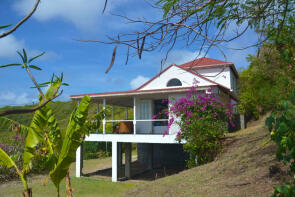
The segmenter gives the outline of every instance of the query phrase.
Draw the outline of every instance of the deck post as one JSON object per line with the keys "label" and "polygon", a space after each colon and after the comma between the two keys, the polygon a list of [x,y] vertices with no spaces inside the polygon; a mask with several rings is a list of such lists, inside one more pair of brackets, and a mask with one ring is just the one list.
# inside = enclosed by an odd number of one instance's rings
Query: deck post
{"label": "deck post", "polygon": [[[116,106],[112,105],[112,119],[113,121],[115,116],[114,115],[115,107]],[[114,122],[112,122],[112,126],[114,126]]]}
{"label": "deck post", "polygon": [[[96,110],[98,114],[99,112],[99,103],[97,101],[97,110]],[[97,135],[99,132],[99,128],[97,128],[96,133]]]}
{"label": "deck post", "polygon": [[126,107],[125,111],[126,115],[125,113],[125,119],[128,120],[128,107]]}
{"label": "deck post", "polygon": [[131,143],[125,143],[125,175],[129,180],[131,177],[131,160],[132,156]]}
{"label": "deck post", "polygon": [[118,175],[117,166],[117,143],[118,145],[117,141],[112,141],[112,182],[117,182]]}
{"label": "deck post", "polygon": [[122,167],[122,143],[120,142],[119,141],[117,145],[118,151],[117,150],[118,155],[118,159],[117,161],[118,163],[118,167]]}
{"label": "deck post", "polygon": [[81,148],[82,150],[81,146],[79,146],[76,152],[76,177],[81,177],[82,166],[81,163]]}
{"label": "deck post", "polygon": [[[106,119],[104,116],[103,123],[103,134],[105,134],[106,130]],[[103,110],[107,109],[106,108],[106,100],[104,97],[103,102]]]}
{"label": "deck post", "polygon": [[134,107],[133,105],[134,118],[133,122],[134,130],[134,134],[136,134],[136,98],[134,95],[133,99],[133,103]]}

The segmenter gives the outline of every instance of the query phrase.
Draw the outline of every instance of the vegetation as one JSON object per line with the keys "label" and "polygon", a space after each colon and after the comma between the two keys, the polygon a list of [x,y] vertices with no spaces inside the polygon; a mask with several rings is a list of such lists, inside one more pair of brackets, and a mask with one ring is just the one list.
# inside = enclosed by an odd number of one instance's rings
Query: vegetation
{"label": "vegetation", "polygon": [[[295,171],[295,132],[294,134],[295,128],[295,90],[291,95],[290,99],[281,101],[274,112],[267,118],[266,123],[271,133],[271,139],[277,144],[278,148],[276,155],[278,160],[282,161],[286,164],[289,164],[290,171],[294,177]],[[292,183],[287,183],[279,187],[275,187],[275,192],[273,196],[279,196],[290,197],[295,195],[295,177]]]}
{"label": "vegetation", "polygon": [[294,87],[294,83],[295,71],[293,66],[292,66],[283,59],[278,50],[276,50],[274,44],[264,44],[262,48],[260,48],[258,56],[251,55],[247,58],[251,65],[246,69],[240,72],[239,87],[239,96],[240,100],[239,107],[239,112],[245,114],[248,119],[258,119],[262,115],[274,109],[277,104],[282,100],[288,98],[288,96],[291,92]]}
{"label": "vegetation", "polygon": [[287,168],[275,159],[275,153],[278,147],[272,142],[268,143],[270,135],[267,129],[264,125],[264,119],[249,123],[248,128],[234,133],[226,133],[223,142],[223,150],[212,162],[186,170],[174,175],[141,184],[139,187],[131,190],[122,196],[126,197],[131,195],[136,197],[147,196],[161,196],[166,197],[170,196],[203,197],[240,197],[251,196],[268,197],[272,195],[274,186],[280,185],[287,181],[293,180]]}

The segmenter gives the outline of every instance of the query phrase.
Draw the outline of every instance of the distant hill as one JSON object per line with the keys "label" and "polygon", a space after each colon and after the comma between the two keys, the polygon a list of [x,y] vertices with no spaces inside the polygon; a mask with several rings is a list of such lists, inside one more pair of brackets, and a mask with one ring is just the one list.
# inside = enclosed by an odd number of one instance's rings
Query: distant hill
{"label": "distant hill", "polygon": [[[60,101],[56,101],[51,104],[60,127],[63,128],[67,127],[68,120],[72,112],[76,105],[76,101],[70,101],[64,102]],[[10,115],[6,116],[6,117],[14,120],[26,125],[29,125],[33,116],[33,113],[30,113],[26,114],[20,114]],[[116,106],[115,109],[115,119],[121,120],[124,119],[126,112],[125,113],[125,108]],[[0,108],[0,112],[6,109],[21,108],[30,107],[33,105],[27,105],[23,106],[8,106]],[[96,113],[97,109],[97,104],[93,103],[91,103],[89,111],[89,114],[93,114]],[[107,119],[111,119],[112,113],[111,114],[112,107],[110,106],[106,106],[109,111],[107,118]],[[130,109],[128,111],[128,115],[129,119],[133,119],[133,111],[134,110]],[[107,126],[107,130],[111,130],[112,124],[108,122]],[[0,126],[0,131],[5,131],[9,128],[4,128]],[[102,105],[100,103],[99,107],[100,111],[102,109]]]}

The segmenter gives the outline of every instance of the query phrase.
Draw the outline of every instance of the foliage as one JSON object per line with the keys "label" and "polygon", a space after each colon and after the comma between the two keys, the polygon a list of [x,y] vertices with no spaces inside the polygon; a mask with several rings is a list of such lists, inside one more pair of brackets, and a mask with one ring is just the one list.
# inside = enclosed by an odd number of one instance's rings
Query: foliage
{"label": "foliage", "polygon": [[84,125],[88,115],[89,104],[90,102],[90,97],[88,96],[84,96],[79,105],[77,109],[72,113],[66,132],[62,145],[62,147],[58,156],[58,160],[56,165],[52,171],[50,173],[50,177],[52,181],[55,185],[59,192],[59,185],[61,181],[66,175],[69,169],[71,163],[74,161],[77,148],[79,147],[82,142],[82,138],[81,138],[87,131],[85,125]]}
{"label": "foliage", "polygon": [[[12,138],[9,143],[5,139],[6,143],[5,144],[0,142],[0,147],[5,154],[10,155],[10,157],[16,166],[19,168],[21,167],[23,157],[23,153],[24,145],[23,147],[24,139],[21,135],[16,134],[12,136],[8,136]],[[1,165],[0,163],[0,182],[4,182],[15,178],[17,177],[16,170],[16,168],[9,168],[8,165]],[[0,158],[2,157],[1,155]]]}
{"label": "foliage", "polygon": [[185,140],[184,150],[189,153],[190,157],[187,164],[189,168],[199,164],[200,165],[213,160],[216,153],[220,150],[221,146],[220,140],[224,135],[227,130],[228,119],[234,127],[232,117],[231,104],[228,108],[214,93],[206,94],[201,94],[197,92],[195,88],[191,88],[185,97],[181,98],[173,103],[169,102],[172,104],[170,110],[172,114],[168,124],[168,130],[174,123],[180,126],[180,130],[177,134],[178,141]]}
{"label": "foliage", "polygon": [[[276,110],[266,119],[266,124],[268,128],[271,133],[271,139],[277,144],[278,148],[276,155],[278,160],[283,161],[286,165],[288,162],[290,170],[293,175],[295,172],[295,89],[289,99],[281,101],[278,105]],[[294,196],[295,192],[295,179],[293,184],[288,183],[282,186],[275,188],[274,196],[283,196],[288,197]]]}
{"label": "foliage", "polygon": [[248,61],[250,62],[250,66],[246,69],[240,72],[239,87],[239,96],[240,100],[239,107],[239,112],[245,114],[248,120],[249,119],[253,118],[257,119],[263,114],[273,109],[282,99],[286,99],[288,94],[291,92],[294,85],[295,72],[295,68],[289,65],[285,60],[280,54],[280,53],[276,48],[275,44],[271,43],[265,43],[259,50],[259,56],[249,56]]}

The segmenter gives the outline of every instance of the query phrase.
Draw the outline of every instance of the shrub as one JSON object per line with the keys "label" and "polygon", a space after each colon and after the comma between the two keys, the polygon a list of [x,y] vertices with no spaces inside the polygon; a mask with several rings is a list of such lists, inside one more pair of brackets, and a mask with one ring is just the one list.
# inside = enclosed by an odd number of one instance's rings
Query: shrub
{"label": "shrub", "polygon": [[[291,95],[290,99],[281,101],[277,106],[276,110],[266,119],[266,124],[271,134],[271,139],[277,144],[278,148],[276,155],[278,160],[284,162],[284,164],[289,164],[290,170],[293,175],[295,174],[295,90]],[[292,183],[287,183],[279,187],[274,187],[275,191],[273,196],[278,196],[291,197],[295,195],[295,178]]]}
{"label": "shrub", "polygon": [[171,106],[170,109],[171,115],[168,124],[168,130],[174,122],[180,126],[180,130],[177,134],[178,141],[185,140],[184,149],[190,156],[187,162],[187,167],[193,167],[197,165],[200,165],[213,160],[216,154],[220,150],[221,146],[220,139],[225,135],[223,134],[227,131],[228,119],[234,127],[232,120],[232,106],[230,103],[228,107],[214,93],[206,94],[198,94],[194,86],[189,91],[186,96],[174,102],[169,100]]}

